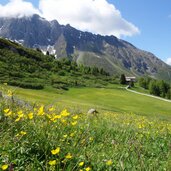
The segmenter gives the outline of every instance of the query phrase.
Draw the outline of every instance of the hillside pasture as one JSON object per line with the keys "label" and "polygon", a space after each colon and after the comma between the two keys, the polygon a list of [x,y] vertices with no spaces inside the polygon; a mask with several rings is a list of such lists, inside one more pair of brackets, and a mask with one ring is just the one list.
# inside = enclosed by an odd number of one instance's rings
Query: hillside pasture
{"label": "hillside pasture", "polygon": [[71,108],[76,108],[84,112],[86,112],[90,108],[95,108],[101,111],[109,111],[121,113],[132,113],[140,115],[144,115],[150,117],[154,117],[162,119],[171,121],[171,116],[170,112],[171,110],[171,106],[170,102],[164,102],[164,101],[132,93],[127,91],[119,85],[113,85],[108,88],[71,88],[67,91],[61,91],[50,88],[47,88],[43,90],[37,90],[23,89],[19,88],[15,89],[15,92],[19,97],[35,103],[44,104],[53,104],[61,108],[67,106]]}

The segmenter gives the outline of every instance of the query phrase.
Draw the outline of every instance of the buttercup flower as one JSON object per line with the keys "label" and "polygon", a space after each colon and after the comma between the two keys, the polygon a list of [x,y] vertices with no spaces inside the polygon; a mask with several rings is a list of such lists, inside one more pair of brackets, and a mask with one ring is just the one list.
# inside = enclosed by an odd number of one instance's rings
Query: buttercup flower
{"label": "buttercup flower", "polygon": [[62,136],[65,138],[67,138],[69,136],[66,134]]}
{"label": "buttercup flower", "polygon": [[52,107],[48,109],[50,112],[55,110],[54,107]]}
{"label": "buttercup flower", "polygon": [[92,168],[89,167],[85,168],[85,171],[90,171],[91,169]]}
{"label": "buttercup flower", "polygon": [[4,112],[7,113],[11,110],[9,109],[5,109]]}
{"label": "buttercup flower", "polygon": [[2,165],[1,169],[3,170],[7,170],[8,169],[8,165],[6,164],[4,165]]}
{"label": "buttercup flower", "polygon": [[44,106],[42,105],[38,110],[38,115],[41,116],[39,115],[44,115]]}
{"label": "buttercup flower", "polygon": [[51,153],[54,155],[59,154],[60,150],[60,147],[58,147],[54,150],[51,150]]}
{"label": "buttercup flower", "polygon": [[77,118],[78,120],[78,115],[74,115],[76,116],[71,117],[76,120]]}
{"label": "buttercup flower", "polygon": [[56,160],[51,160],[53,161],[49,161],[49,165],[53,166],[56,165],[57,161],[56,163]]}
{"label": "buttercup flower", "polygon": [[33,119],[33,113],[29,113],[28,116],[28,117],[30,120]]}
{"label": "buttercup flower", "polygon": [[74,126],[77,124],[77,121],[73,122],[71,122],[71,125]]}
{"label": "buttercup flower", "polygon": [[70,114],[66,109],[62,111],[61,114],[62,116],[66,117],[70,115]]}
{"label": "buttercup flower", "polygon": [[20,121],[21,118],[19,117],[14,121],[16,122]]}
{"label": "buttercup flower", "polygon": [[108,160],[106,163],[106,165],[110,166],[110,164],[111,166],[113,162],[112,161],[112,160]]}
{"label": "buttercup flower", "polygon": [[84,162],[80,162],[79,165],[80,167],[84,165]]}
{"label": "buttercup flower", "polygon": [[67,159],[71,159],[72,157],[73,156],[69,153],[64,157]]}
{"label": "buttercup flower", "polygon": [[26,135],[28,133],[24,131],[21,131],[20,134],[22,135]]}

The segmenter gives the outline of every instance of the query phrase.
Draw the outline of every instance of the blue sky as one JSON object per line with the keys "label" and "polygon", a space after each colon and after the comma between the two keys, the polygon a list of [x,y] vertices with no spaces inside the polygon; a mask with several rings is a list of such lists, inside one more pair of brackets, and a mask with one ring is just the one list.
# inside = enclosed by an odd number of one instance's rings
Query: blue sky
{"label": "blue sky", "polygon": [[[171,0],[136,0],[107,0],[109,4],[110,3],[113,4],[117,10],[119,10],[121,14],[124,19],[132,24],[139,29],[140,33],[138,34],[132,34],[132,36],[128,36],[121,33],[121,38],[133,44],[137,47],[147,51],[149,51],[153,53],[158,57],[164,61],[168,60],[167,59],[167,58],[171,58],[171,15],[170,18],[171,12]],[[34,5],[37,9],[39,5],[39,0],[26,0],[30,2]],[[4,5],[10,1],[7,0],[0,0],[0,5]],[[51,0],[40,0],[40,1],[46,1],[47,2]],[[137,28],[133,28],[135,33]],[[76,23],[71,23],[72,26]],[[102,30],[105,32],[106,34],[106,30]],[[128,27],[131,29],[132,26]],[[93,1],[97,1],[99,0],[95,0]],[[69,1],[72,2],[72,0]],[[66,22],[68,21],[67,19]]]}
{"label": "blue sky", "polygon": [[171,57],[171,17],[168,16],[171,15],[171,0],[138,0],[110,0],[109,2],[115,4],[116,8],[120,10],[124,18],[133,23],[139,28],[141,33],[137,35],[130,37],[125,37],[124,39],[132,43],[136,46],[144,50],[150,51],[163,60],[166,61],[167,58]]}

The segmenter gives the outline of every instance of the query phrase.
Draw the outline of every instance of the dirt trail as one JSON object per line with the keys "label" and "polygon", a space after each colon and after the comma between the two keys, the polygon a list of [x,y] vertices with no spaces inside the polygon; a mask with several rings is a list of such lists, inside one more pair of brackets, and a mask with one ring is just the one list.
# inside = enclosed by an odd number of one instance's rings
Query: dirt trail
{"label": "dirt trail", "polygon": [[145,96],[151,97],[157,99],[168,102],[171,102],[171,100],[166,99],[152,95],[147,94],[138,92],[130,89],[127,87],[129,86],[125,87],[126,90],[130,92],[131,92]]}

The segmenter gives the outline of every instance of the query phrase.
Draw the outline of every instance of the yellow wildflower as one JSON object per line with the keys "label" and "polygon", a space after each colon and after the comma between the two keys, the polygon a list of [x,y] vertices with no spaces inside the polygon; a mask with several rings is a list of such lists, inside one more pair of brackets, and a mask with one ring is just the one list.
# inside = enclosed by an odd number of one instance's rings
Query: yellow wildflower
{"label": "yellow wildflower", "polygon": [[61,114],[62,116],[66,117],[70,115],[69,111],[68,113],[67,110],[66,109],[62,111]]}
{"label": "yellow wildflower", "polygon": [[58,121],[54,118],[52,118],[51,121],[53,121],[55,123]]}
{"label": "yellow wildflower", "polygon": [[16,122],[20,120],[20,119],[24,117],[24,115],[22,111],[21,110],[17,112],[18,116],[18,119],[17,117]]}
{"label": "yellow wildflower", "polygon": [[110,164],[111,166],[113,162],[112,161],[112,160],[108,160],[106,163],[106,165],[110,166]]}
{"label": "yellow wildflower", "polygon": [[19,134],[14,135],[17,137],[21,135]]}
{"label": "yellow wildflower", "polygon": [[69,153],[64,157],[67,159],[71,159],[72,157],[71,153]]}
{"label": "yellow wildflower", "polygon": [[5,116],[9,116],[13,113],[10,111],[9,112],[5,114]]}
{"label": "yellow wildflower", "polygon": [[60,119],[61,117],[61,115],[55,115],[54,118],[56,119]]}
{"label": "yellow wildflower", "polygon": [[30,120],[33,119],[33,113],[29,113],[28,116],[28,117]]}
{"label": "yellow wildflower", "polygon": [[72,137],[76,134],[74,133],[72,133],[71,132],[70,137]]}
{"label": "yellow wildflower", "polygon": [[23,111],[21,110],[17,112],[18,115],[22,115],[23,113]]}
{"label": "yellow wildflower", "polygon": [[80,162],[79,165],[81,168],[84,164],[84,162]]}
{"label": "yellow wildflower", "polygon": [[68,135],[66,134],[62,136],[65,138],[67,138]]}
{"label": "yellow wildflower", "polygon": [[56,163],[56,160],[51,160],[50,162],[49,160],[49,165],[53,166],[56,165],[57,161]]}
{"label": "yellow wildflower", "polygon": [[42,105],[38,110],[38,115],[44,115],[44,106]]}
{"label": "yellow wildflower", "polygon": [[54,107],[50,107],[48,110],[51,112],[55,110]]}
{"label": "yellow wildflower", "polygon": [[78,115],[76,115],[72,117],[74,120],[78,119]]}
{"label": "yellow wildflower", "polygon": [[26,135],[28,133],[24,131],[21,131],[20,134],[22,135]]}
{"label": "yellow wildflower", "polygon": [[16,122],[20,121],[21,118],[19,117],[14,121]]}
{"label": "yellow wildflower", "polygon": [[9,109],[5,109],[4,112],[7,113],[11,110]]}
{"label": "yellow wildflower", "polygon": [[90,171],[91,169],[92,168],[89,167],[85,168],[85,171]]}
{"label": "yellow wildflower", "polygon": [[51,150],[51,153],[54,155],[59,154],[60,150],[60,147],[58,147],[54,150]]}
{"label": "yellow wildflower", "polygon": [[8,96],[12,96],[13,94],[11,90],[8,90],[7,94]]}
{"label": "yellow wildflower", "polygon": [[139,129],[144,128],[144,124],[139,124],[138,127]]}
{"label": "yellow wildflower", "polygon": [[7,170],[8,166],[7,164],[3,165],[2,165],[1,169],[3,170]]}
{"label": "yellow wildflower", "polygon": [[92,141],[93,141],[93,137],[90,137],[89,140]]}
{"label": "yellow wildflower", "polygon": [[71,125],[74,126],[77,124],[77,121],[73,122],[71,122]]}

